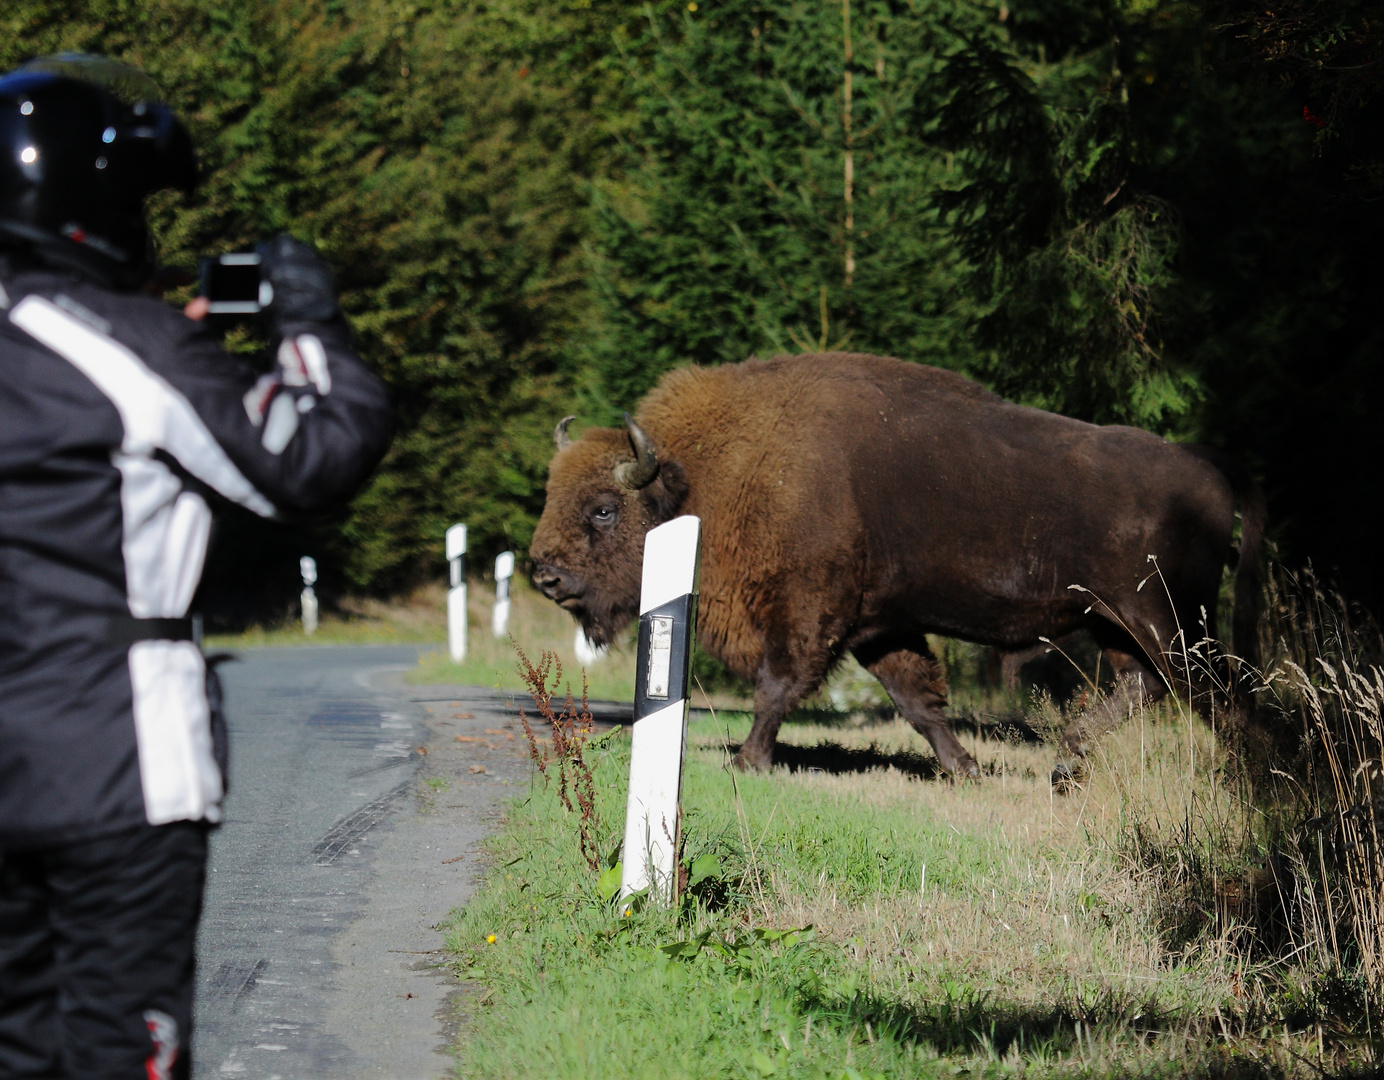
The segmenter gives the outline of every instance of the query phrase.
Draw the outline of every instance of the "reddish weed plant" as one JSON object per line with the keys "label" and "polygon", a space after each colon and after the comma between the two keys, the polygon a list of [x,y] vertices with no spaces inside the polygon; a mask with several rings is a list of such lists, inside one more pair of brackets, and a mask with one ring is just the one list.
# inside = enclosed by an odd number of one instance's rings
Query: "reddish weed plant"
{"label": "reddish weed plant", "polygon": [[576,702],[568,685],[560,712],[554,709],[554,694],[563,685],[561,661],[555,652],[543,650],[536,665],[519,645],[510,638],[518,658],[518,670],[533,700],[539,716],[547,724],[550,740],[540,741],[523,709],[518,712],[529,746],[530,756],[546,782],[550,779],[549,765],[556,765],[559,795],[565,810],[579,815],[579,833],[581,852],[592,870],[600,870],[602,866],[598,841],[600,822],[595,803],[595,784],[591,768],[585,758],[585,749],[593,729],[593,718],[589,709],[586,676],[583,670],[581,703]]}

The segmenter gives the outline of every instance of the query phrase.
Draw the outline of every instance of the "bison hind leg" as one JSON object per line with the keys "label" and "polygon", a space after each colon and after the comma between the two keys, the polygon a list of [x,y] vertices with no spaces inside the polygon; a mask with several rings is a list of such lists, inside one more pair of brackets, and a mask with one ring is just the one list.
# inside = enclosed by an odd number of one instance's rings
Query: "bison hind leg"
{"label": "bison hind leg", "polygon": [[1059,792],[1068,792],[1086,772],[1085,760],[1099,738],[1123,724],[1139,707],[1158,701],[1167,693],[1167,687],[1161,675],[1131,639],[1113,630],[1107,630],[1096,637],[1116,676],[1112,689],[1090,709],[1073,714],[1061,739],[1059,756],[1052,774],[1052,787]]}
{"label": "bison hind leg", "polygon": [[903,642],[890,639],[873,641],[852,650],[860,663],[878,679],[896,706],[911,726],[929,741],[943,768],[954,777],[975,778],[980,776],[977,761],[958,741],[951,729],[944,711],[947,704],[947,687],[939,665],[924,639],[913,639]]}

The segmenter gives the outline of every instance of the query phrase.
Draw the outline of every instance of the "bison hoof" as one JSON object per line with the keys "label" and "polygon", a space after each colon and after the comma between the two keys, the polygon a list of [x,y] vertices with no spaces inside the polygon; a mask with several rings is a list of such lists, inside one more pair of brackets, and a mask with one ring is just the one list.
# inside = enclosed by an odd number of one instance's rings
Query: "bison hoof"
{"label": "bison hoof", "polygon": [[1066,794],[1072,791],[1080,781],[1083,770],[1066,761],[1058,761],[1055,765],[1051,774],[1051,786],[1053,791],[1058,794]]}
{"label": "bison hoof", "polygon": [[760,772],[769,770],[772,766],[772,753],[755,752],[743,747],[733,760],[733,764],[736,769],[743,772]]}

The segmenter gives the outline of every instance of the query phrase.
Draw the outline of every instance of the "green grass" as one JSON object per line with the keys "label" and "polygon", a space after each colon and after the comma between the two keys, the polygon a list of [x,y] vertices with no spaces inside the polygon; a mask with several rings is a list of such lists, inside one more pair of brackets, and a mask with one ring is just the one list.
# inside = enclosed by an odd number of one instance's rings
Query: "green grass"
{"label": "green grass", "polygon": [[[1273,792],[1248,783],[1254,740],[1239,760],[1210,726],[1171,703],[1148,711],[1101,741],[1090,780],[1073,797],[1054,797],[1047,780],[1052,748],[962,734],[985,773],[974,785],[938,781],[927,744],[893,715],[875,682],[850,662],[780,732],[781,758],[799,767],[749,777],[730,773],[728,752],[748,731],[747,702],[695,693],[693,704],[723,708],[713,719],[693,722],[684,789],[685,863],[703,877],[677,912],[648,909],[622,920],[578,851],[578,823],[540,778],[488,843],[492,869],[476,898],[452,918],[448,944],[468,985],[458,1069],[472,1077],[788,1077],[1089,1075],[1294,1077],[1367,1074],[1383,1052],[1376,999],[1362,991],[1360,954],[1361,892],[1350,893],[1349,861],[1318,871],[1310,821],[1325,815],[1300,789],[1310,773],[1284,761]],[[414,681],[489,685],[523,693],[512,643],[490,636],[491,589],[472,584],[468,659],[455,666],[443,654],[444,589],[424,590],[403,603],[343,605],[315,641],[434,641],[413,674]],[[973,647],[939,642],[954,679],[953,710],[995,720],[1022,708],[1034,729],[1058,731],[1064,720],[1048,701],[1019,701],[987,685]],[[516,580],[510,632],[531,659],[555,651],[573,692],[581,691],[570,617]],[[612,852],[620,837],[628,762],[627,735],[615,732],[593,748],[600,844]],[[1318,670],[1311,642],[1277,646],[1266,640],[1273,700],[1322,738],[1329,727],[1303,719],[1318,686],[1283,673]],[[627,644],[587,671],[591,698],[630,700],[634,660]],[[1290,917],[1248,898],[1271,865],[1289,868]],[[1378,703],[1366,703],[1358,722],[1374,726],[1345,766],[1343,791],[1360,782],[1359,761],[1378,759]],[[258,631],[216,644],[303,643],[292,627]],[[1275,600],[1274,642],[1288,627],[1327,625]],[[1337,652],[1320,652],[1336,669],[1365,666]],[[1345,825],[1361,820],[1348,799],[1337,808]],[[1348,628],[1316,636],[1348,642]]]}
{"label": "green grass", "polygon": [[311,636],[305,635],[297,614],[276,623],[251,627],[239,633],[218,633],[206,635],[206,648],[238,648],[276,646],[393,644],[417,644],[446,646],[445,590],[438,586],[428,586],[404,597],[388,601],[350,597],[340,601],[339,610],[323,611],[317,632]]}
{"label": "green grass", "polygon": [[[536,592],[527,581],[516,577],[511,584],[511,611],[507,636],[498,639],[492,634],[493,586],[474,582],[468,590],[468,637],[466,658],[459,664],[452,662],[444,647],[425,654],[410,680],[419,683],[442,683],[456,685],[478,685],[521,692],[525,689],[517,668],[516,642],[535,663],[544,651],[556,653],[563,668],[563,688],[569,687],[578,700],[582,691],[582,670],[574,654],[576,623],[569,614]],[[632,701],[634,672],[633,649],[626,642],[613,648],[606,657],[586,670],[589,697],[593,700]]]}
{"label": "green grass", "polygon": [[[904,767],[843,774],[776,771],[766,775],[732,776],[726,750],[749,729],[744,713],[694,723],[684,786],[685,862],[713,855],[719,868],[677,912],[648,909],[622,920],[577,852],[577,822],[539,778],[490,843],[493,870],[478,896],[453,917],[447,941],[473,991],[458,1051],[460,1075],[471,1077],[764,1077],[1104,1075],[1317,1075],[1317,1028],[1283,1019],[1283,977],[1257,969],[1213,918],[1189,943],[1170,944],[1168,888],[1128,846],[1130,821],[1139,820],[1145,842],[1219,858],[1227,871],[1234,851],[1213,849],[1217,832],[1252,827],[1250,816],[1222,780],[1227,762],[1208,728],[1165,708],[1107,739],[1093,781],[1075,799],[1052,798],[1047,780],[1049,748],[966,737],[988,775],[981,783],[957,785],[905,775],[926,755],[920,739],[902,724],[787,724],[780,740],[846,757],[868,748]],[[615,732],[594,756],[604,850],[615,848],[623,819],[628,739]],[[702,948],[667,949],[710,933]]]}

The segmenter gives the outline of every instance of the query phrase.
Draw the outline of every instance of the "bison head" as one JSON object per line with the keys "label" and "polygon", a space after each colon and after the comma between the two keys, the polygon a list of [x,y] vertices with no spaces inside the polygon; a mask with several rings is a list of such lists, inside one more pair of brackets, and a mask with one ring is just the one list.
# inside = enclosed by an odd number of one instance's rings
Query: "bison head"
{"label": "bison head", "polygon": [[530,546],[535,586],[579,619],[589,639],[597,645],[609,644],[629,620],[638,614],[644,533],[676,515],[689,491],[683,468],[675,461],[661,460],[653,439],[626,414],[624,429],[591,429],[575,442],[566,433],[571,416],[560,422],[554,435],[558,450],[550,466],[545,507]]}

